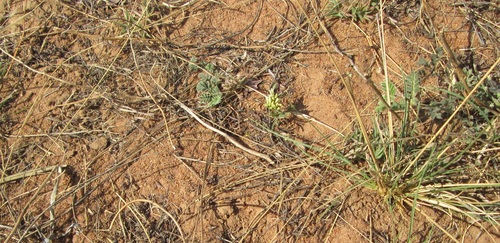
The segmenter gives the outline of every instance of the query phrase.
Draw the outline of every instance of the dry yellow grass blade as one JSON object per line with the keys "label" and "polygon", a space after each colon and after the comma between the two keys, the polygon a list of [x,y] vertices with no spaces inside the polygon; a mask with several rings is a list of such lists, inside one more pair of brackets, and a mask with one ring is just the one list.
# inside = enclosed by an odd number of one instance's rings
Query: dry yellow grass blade
{"label": "dry yellow grass blade", "polygon": [[54,171],[56,169],[60,170],[65,168],[68,166],[66,165],[55,165],[53,166],[49,166],[41,168],[38,168],[26,171],[21,172],[11,175],[0,178],[0,185],[29,177],[36,176]]}

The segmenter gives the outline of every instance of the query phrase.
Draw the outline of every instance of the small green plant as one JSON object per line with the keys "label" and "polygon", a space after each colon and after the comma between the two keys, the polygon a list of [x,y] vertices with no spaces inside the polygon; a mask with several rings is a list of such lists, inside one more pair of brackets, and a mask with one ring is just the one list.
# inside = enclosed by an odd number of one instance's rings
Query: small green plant
{"label": "small green plant", "polygon": [[[470,117],[482,118],[483,120],[487,120],[491,117],[490,113],[500,108],[500,85],[494,81],[492,77],[487,77],[485,82],[478,88],[472,99],[467,102],[468,106],[468,116],[459,115],[456,117],[464,122],[471,123]],[[432,119],[444,119],[449,116],[465,97],[463,95],[465,88],[461,82],[456,82],[455,84],[451,85],[446,89],[438,88],[440,89],[432,88],[432,89],[442,94],[422,107]],[[462,69],[466,75],[466,83],[470,88],[478,84],[479,78],[475,71],[467,68]]]}
{"label": "small green plant", "polygon": [[[396,95],[397,90],[395,85],[392,81],[386,82],[382,82],[381,86],[384,91],[388,89],[391,102],[392,110],[396,111],[405,109],[405,104],[408,103],[412,107],[419,105],[419,101],[418,97],[420,90],[420,80],[418,72],[413,71],[404,77],[404,95],[402,98],[398,98]],[[387,109],[385,102],[379,101],[377,106],[375,110],[378,114]],[[386,96],[386,92],[382,92],[383,96],[387,103],[388,100]]]}
{"label": "small green plant", "polygon": [[345,15],[342,10],[342,3],[337,0],[330,0],[329,3],[328,9],[328,13],[331,17],[338,18],[344,18],[345,16]]}
{"label": "small green plant", "polygon": [[[466,102],[463,97],[451,94],[444,99],[434,104],[443,106],[455,103],[450,108],[448,120],[443,127],[428,139],[419,138],[419,119],[413,114],[418,114],[421,105],[419,100],[420,80],[416,72],[412,72],[404,78],[404,90],[403,99],[396,97],[395,87],[391,83],[383,85],[384,90],[392,96],[391,107],[401,109],[404,114],[402,120],[391,120],[390,116],[381,116],[379,111],[374,121],[374,128],[372,133],[356,143],[364,143],[369,155],[358,159],[366,159],[367,167],[359,182],[377,191],[391,207],[398,207],[411,210],[411,224],[416,213],[421,211],[421,207],[431,207],[454,217],[461,215],[475,221],[482,220],[499,225],[500,215],[494,211],[496,206],[495,201],[490,201],[478,196],[482,193],[500,188],[500,182],[496,179],[491,180],[484,178],[483,171],[478,174],[472,173],[478,166],[468,154],[479,146],[488,146],[494,142],[487,139],[497,139],[490,133],[495,125],[485,120],[482,124],[476,123],[471,128],[460,120],[455,121],[463,123],[460,134],[447,134],[444,129],[447,123],[456,118],[456,109],[463,106]],[[485,164],[479,162],[482,170],[494,172],[494,168],[485,168]],[[438,134],[453,139],[440,140]],[[435,118],[443,118],[440,113],[435,113]],[[472,105],[470,112],[480,107]],[[477,84],[479,80],[470,80]],[[379,103],[378,110],[382,109]]]}
{"label": "small green plant", "polygon": [[283,105],[281,100],[278,95],[275,91],[275,86],[272,86],[270,90],[269,89],[269,93],[266,97],[266,101],[265,106],[270,112],[272,117],[281,117],[283,114]]}
{"label": "small green plant", "polygon": [[[373,122],[373,128],[371,132],[366,131],[362,120],[358,117],[359,127],[347,139],[341,150],[337,150],[333,144],[327,149],[310,146],[310,150],[318,151],[325,156],[314,156],[317,161],[324,166],[351,178],[354,188],[361,185],[378,193],[393,211],[407,212],[410,217],[409,223],[408,238],[412,237],[414,220],[417,214],[421,214],[449,236],[454,237],[430,217],[421,208],[431,207],[453,218],[466,218],[474,222],[486,221],[499,226],[498,201],[494,193],[500,189],[500,184],[495,167],[490,164],[497,160],[493,152],[479,160],[470,155],[481,147],[496,148],[494,144],[498,137],[494,122],[475,123],[473,127],[460,125],[460,132],[447,133],[445,128],[450,119],[456,119],[456,110],[467,104],[463,97],[450,95],[455,103],[450,109],[448,119],[442,127],[432,135],[422,137],[421,124],[419,117],[421,107],[420,94],[422,89],[420,73],[414,70],[403,78],[404,93],[398,94],[395,85],[391,82],[382,85],[384,93],[390,95],[389,105],[403,114],[399,120],[390,113],[382,114],[385,107],[384,103],[379,103]],[[317,158],[329,157],[333,161],[325,161]],[[366,164],[360,170],[360,163]],[[471,106],[471,110],[478,107]],[[495,198],[490,200],[488,196]]]}
{"label": "small green plant", "polygon": [[327,8],[328,10],[328,15],[334,18],[349,19],[355,22],[361,22],[369,20],[372,18],[371,14],[375,13],[378,7],[378,1],[374,0],[349,1],[336,0],[330,0]]}
{"label": "small green plant", "polygon": [[213,107],[221,103],[222,99],[222,93],[219,88],[220,80],[216,71],[215,72],[215,67],[213,63],[209,63],[204,66],[204,71],[198,75],[199,80],[197,84],[196,89],[198,93],[200,102],[201,103],[209,107]]}
{"label": "small green plant", "polygon": [[[495,109],[500,109],[500,84],[494,81],[492,77],[487,77],[487,78],[484,84],[480,86],[475,96],[476,98],[485,103],[488,108]],[[472,69],[464,68],[463,70],[466,75],[466,82],[469,87],[472,87],[478,83],[479,79],[476,71]],[[464,89],[461,86],[460,89]]]}
{"label": "small green plant", "polygon": [[135,15],[125,8],[124,12],[124,20],[121,22],[117,22],[116,24],[121,27],[121,34],[138,34],[142,38],[152,38],[152,35],[148,29],[148,25],[151,23],[150,18],[152,14],[152,9],[148,2],[143,2],[142,5],[143,9],[139,16],[133,16]]}
{"label": "small green plant", "polygon": [[452,97],[452,98],[443,99],[438,101],[431,101],[429,105],[425,106],[424,109],[428,111],[429,117],[432,119],[436,119],[441,120],[445,118],[450,114],[452,113],[456,105],[455,106],[455,101],[456,99]]}
{"label": "small green plant", "polygon": [[404,97],[406,102],[410,102],[409,103],[410,106],[415,107],[419,105],[420,82],[420,78],[418,72],[414,71],[411,72],[411,73],[407,75],[404,79]]}
{"label": "small green plant", "polygon": [[198,69],[198,59],[196,57],[192,57],[189,62],[189,65],[188,66],[190,71],[197,71]]}
{"label": "small green plant", "polygon": [[373,9],[370,8],[373,6],[355,6],[351,8],[351,16],[354,22],[360,22],[365,21],[370,19],[369,15],[372,13]]}
{"label": "small green plant", "polygon": [[[393,82],[390,81],[386,82],[385,81],[381,83],[381,87],[383,91],[384,90],[389,89],[389,94],[391,102],[392,100],[391,108],[394,110],[400,110],[402,105],[401,102],[396,101],[396,91],[397,91],[396,87]],[[376,112],[380,113],[388,108],[386,106],[383,101],[379,101],[377,106],[375,109]],[[384,99],[387,103],[387,96],[385,92],[382,95]]]}

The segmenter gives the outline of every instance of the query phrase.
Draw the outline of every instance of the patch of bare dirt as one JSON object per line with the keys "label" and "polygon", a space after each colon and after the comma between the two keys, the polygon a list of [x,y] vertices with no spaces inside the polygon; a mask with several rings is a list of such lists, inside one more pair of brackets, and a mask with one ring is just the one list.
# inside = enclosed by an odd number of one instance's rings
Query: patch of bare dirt
{"label": "patch of bare dirt", "polygon": [[[353,193],[344,192],[350,185],[344,175],[328,170],[329,158],[318,158],[307,154],[307,150],[275,134],[291,136],[305,144],[326,145],[325,137],[337,142],[355,129],[355,114],[347,90],[354,90],[357,105],[363,112],[363,119],[369,120],[378,99],[370,82],[379,87],[384,77],[379,28],[374,20],[357,24],[346,20],[332,20],[317,14],[325,12],[326,1],[315,2],[262,0],[258,1],[48,1],[7,1],[0,7],[0,73],[0,136],[1,174],[0,239],[13,241],[94,242],[108,241],[139,242],[310,242],[395,241],[407,239],[408,226],[399,212],[387,209],[387,204],[373,191],[357,190]],[[468,29],[467,14],[449,1],[428,3],[430,18],[418,18],[419,1],[389,1],[384,34],[389,69],[387,74],[401,88],[401,75],[417,68],[418,58],[427,57],[439,47],[425,27],[442,31],[460,60],[473,60],[484,68],[499,56]],[[222,83],[223,102],[214,108],[200,104],[196,85],[206,63],[213,63]],[[179,102],[191,107],[203,121],[232,137],[248,149],[271,156],[274,164],[248,153],[205,126],[179,106]],[[285,107],[295,111],[282,118],[273,118],[265,107],[266,96],[274,86]],[[419,217],[411,235],[413,240],[448,239]],[[476,243],[498,239],[474,229]],[[320,28],[319,19],[327,25],[328,35]],[[348,57],[352,58],[364,79],[353,68]],[[469,241],[470,235],[457,233],[456,237]],[[308,120],[296,115],[303,113],[315,118]],[[332,41],[344,55],[330,45]],[[429,78],[429,83],[443,81]],[[341,79],[351,84],[347,88]]]}

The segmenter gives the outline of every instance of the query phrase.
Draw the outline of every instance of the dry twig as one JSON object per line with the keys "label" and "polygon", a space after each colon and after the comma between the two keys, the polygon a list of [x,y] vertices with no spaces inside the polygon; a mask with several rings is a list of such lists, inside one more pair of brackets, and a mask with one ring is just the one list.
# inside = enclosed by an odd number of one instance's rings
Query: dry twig
{"label": "dry twig", "polygon": [[201,119],[193,110],[182,103],[181,102],[177,102],[177,104],[194,118],[201,124],[208,129],[222,136],[234,145],[245,152],[263,159],[267,161],[271,164],[275,164],[275,163],[271,157],[265,154],[256,151],[252,149],[247,147],[226,133],[212,126]]}

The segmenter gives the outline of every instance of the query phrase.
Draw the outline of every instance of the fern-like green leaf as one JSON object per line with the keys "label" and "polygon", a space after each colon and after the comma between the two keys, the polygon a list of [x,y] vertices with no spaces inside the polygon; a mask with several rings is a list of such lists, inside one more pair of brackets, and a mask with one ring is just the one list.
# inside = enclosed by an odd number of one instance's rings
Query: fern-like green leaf
{"label": "fern-like green leaf", "polygon": [[[219,88],[219,84],[220,82],[217,76],[205,73],[198,74],[199,80],[198,84],[196,85],[196,89],[199,94],[200,103],[207,105],[208,107],[212,107],[221,103],[222,99],[222,93]],[[207,64],[204,68],[208,71],[214,71],[215,67],[211,64]]]}
{"label": "fern-like green leaf", "polygon": [[199,97],[201,103],[206,105],[209,107],[213,107],[221,103],[222,99],[222,93],[218,88],[215,90],[207,91],[200,94]]}
{"label": "fern-like green leaf", "polygon": [[411,106],[416,106],[418,103],[418,94],[420,91],[420,82],[418,73],[414,71],[411,72],[411,73],[407,75],[404,79],[404,96],[406,101],[409,101]]}

